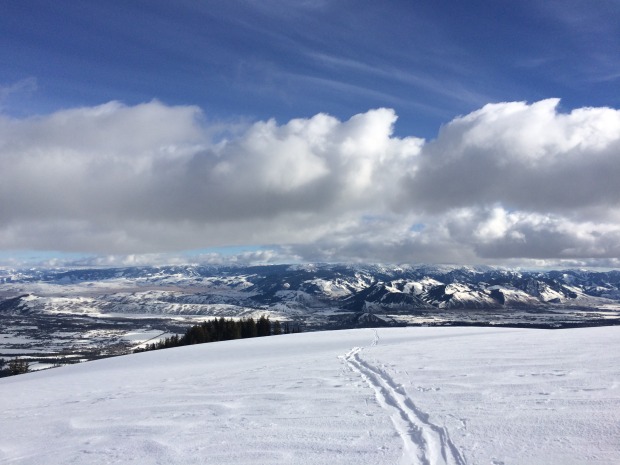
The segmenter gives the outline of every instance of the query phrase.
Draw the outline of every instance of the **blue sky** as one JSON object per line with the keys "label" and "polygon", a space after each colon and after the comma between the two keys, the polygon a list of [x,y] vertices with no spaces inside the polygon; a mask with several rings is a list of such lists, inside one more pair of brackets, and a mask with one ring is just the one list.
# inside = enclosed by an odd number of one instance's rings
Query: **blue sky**
{"label": "blue sky", "polygon": [[[598,113],[620,107],[620,1],[421,1],[285,0],[55,2],[26,0],[0,2],[0,112],[6,144],[0,146],[1,163],[23,182],[3,194],[17,207],[6,209],[0,239],[1,257],[24,257],[80,254],[90,257],[172,257],[186,250],[212,250],[219,247],[250,247],[282,260],[341,260],[529,263],[533,260],[573,264],[615,264],[616,193],[613,185],[566,200],[562,180],[551,177],[536,180],[549,186],[542,192],[523,184],[523,190],[540,193],[540,202],[526,201],[517,186],[508,198],[486,179],[477,179],[477,162],[499,166],[496,176],[533,169],[526,152],[485,154],[486,146],[472,154],[466,146],[473,133],[495,134],[493,145],[510,148],[509,112],[521,111],[524,116],[511,122],[525,126],[537,116],[567,137],[584,137],[579,146],[602,150],[596,141],[605,140],[607,157],[614,157],[616,113]],[[534,151],[554,145],[556,166],[549,173],[573,169],[593,154],[586,150],[578,155],[555,140],[539,140]],[[343,136],[367,147],[366,134],[376,134],[377,152],[351,162]],[[207,188],[224,168],[237,170],[240,187],[230,191]],[[152,168],[147,177],[144,166],[154,163],[178,174],[165,191]],[[25,160],[38,153],[50,177],[26,176]],[[300,161],[283,154],[270,158],[265,149],[309,151]],[[160,139],[150,134],[123,133],[121,128],[152,124]],[[320,146],[307,135],[322,123],[331,128]],[[437,174],[440,164],[446,173],[466,174],[464,182],[455,186]],[[255,132],[272,118],[276,127],[266,128],[270,142],[257,142]],[[136,139],[135,145],[110,147],[101,140],[128,137]],[[461,215],[472,221],[468,238],[452,222]],[[613,159],[607,158],[581,181],[588,185]],[[171,226],[184,223],[194,232],[175,239]],[[108,189],[126,193],[129,205],[102,194]],[[356,188],[388,199],[385,203],[371,203]],[[69,121],[84,139],[79,144],[60,120]],[[386,180],[365,178],[369,171],[394,173]],[[446,186],[441,193],[433,192],[433,172]],[[587,229],[578,237],[568,237],[569,224]],[[377,218],[375,237],[367,230],[368,217]],[[546,246],[546,240],[567,244],[562,250]],[[302,122],[303,133],[287,124],[295,118]],[[388,241],[378,239],[391,230],[401,235]],[[165,148],[171,153],[165,162],[154,156]],[[488,107],[523,101],[526,107]],[[187,176],[203,169],[203,183]],[[331,122],[316,122],[318,114],[330,114]],[[138,161],[133,158],[137,146],[146,154]],[[282,234],[267,234],[271,221]],[[490,236],[483,236],[490,223],[498,226]],[[132,164],[123,178],[120,162]],[[590,108],[600,111],[583,116],[579,111]],[[416,181],[420,168],[431,174]],[[111,177],[98,187],[101,172]],[[384,107],[393,113],[368,113]],[[586,126],[604,134],[585,133]],[[454,198],[460,211],[448,207]],[[556,98],[552,105],[534,104]],[[449,150],[463,157],[455,162]],[[480,191],[464,204],[458,201]],[[111,115],[103,124],[101,112]]]}
{"label": "blue sky", "polygon": [[57,2],[25,0],[3,2],[0,20],[0,82],[4,87],[34,78],[37,87],[5,99],[5,112],[17,115],[47,113],[66,107],[97,105],[115,99],[131,105],[156,98],[170,105],[187,104],[201,106],[208,117],[227,120],[237,118],[286,120],[326,112],[343,119],[375,107],[393,107],[399,116],[396,132],[430,138],[436,135],[439,125],[490,102],[534,100],[560,96],[565,107],[619,106],[620,7],[618,1],[476,1],[464,2],[428,1],[187,1],[156,1]]}

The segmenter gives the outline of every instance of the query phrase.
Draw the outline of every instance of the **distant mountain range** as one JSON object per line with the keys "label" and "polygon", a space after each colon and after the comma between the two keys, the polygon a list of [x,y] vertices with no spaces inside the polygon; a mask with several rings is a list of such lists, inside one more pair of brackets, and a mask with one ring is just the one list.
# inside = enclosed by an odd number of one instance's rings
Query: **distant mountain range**
{"label": "distant mountain range", "polygon": [[268,317],[273,321],[289,322],[304,331],[366,327],[420,325],[460,325],[559,328],[608,325],[620,325],[620,271],[599,272],[580,270],[550,271],[525,271],[483,267],[350,265],[314,264],[310,265],[224,266],[179,266],[73,269],[0,269],[0,358],[25,357],[36,369],[126,353],[175,334],[182,334],[193,324],[214,317]]}
{"label": "distant mountain range", "polygon": [[176,266],[87,269],[60,269],[0,270],[0,313],[63,312],[78,313],[182,314],[235,316],[267,311],[283,317],[294,317],[319,311],[376,314],[415,314],[420,311],[489,309],[500,310],[573,308],[600,309],[620,307],[620,271],[602,272],[583,270],[545,271],[525,271],[483,267],[350,265],[314,264],[306,265],[226,266]]}

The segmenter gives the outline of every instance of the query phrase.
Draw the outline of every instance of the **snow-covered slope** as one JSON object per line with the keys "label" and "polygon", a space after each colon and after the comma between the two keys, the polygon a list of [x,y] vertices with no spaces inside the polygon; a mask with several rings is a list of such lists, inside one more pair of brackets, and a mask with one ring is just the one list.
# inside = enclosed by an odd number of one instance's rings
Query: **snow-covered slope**
{"label": "snow-covered slope", "polygon": [[37,465],[48,464],[245,464],[472,464],[578,465],[620,463],[620,352],[620,328],[614,327],[561,330],[470,328],[386,328],[300,334],[208,344],[114,358],[0,380],[0,463]]}

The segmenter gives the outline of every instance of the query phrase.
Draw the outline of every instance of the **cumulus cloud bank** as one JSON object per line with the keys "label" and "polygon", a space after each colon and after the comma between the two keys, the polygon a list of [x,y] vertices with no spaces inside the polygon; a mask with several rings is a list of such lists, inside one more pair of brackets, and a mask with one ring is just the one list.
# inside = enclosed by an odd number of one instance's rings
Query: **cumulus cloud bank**
{"label": "cumulus cloud bank", "polygon": [[415,137],[396,137],[392,131],[397,118],[393,109],[375,109],[343,121],[324,114],[280,124],[272,120],[236,127],[209,123],[199,107],[169,106],[156,101],[130,107],[114,101],[100,106],[59,111],[51,115],[22,119],[0,116],[0,248],[6,250],[31,249],[100,254],[156,254],[218,246],[257,245],[275,250],[269,257],[294,257],[299,260],[344,261],[488,263],[564,260],[582,264],[611,263],[620,255],[620,111],[608,108],[583,108],[564,113],[558,111],[559,100],[551,99],[530,104],[518,102],[492,104],[447,123],[430,143]]}

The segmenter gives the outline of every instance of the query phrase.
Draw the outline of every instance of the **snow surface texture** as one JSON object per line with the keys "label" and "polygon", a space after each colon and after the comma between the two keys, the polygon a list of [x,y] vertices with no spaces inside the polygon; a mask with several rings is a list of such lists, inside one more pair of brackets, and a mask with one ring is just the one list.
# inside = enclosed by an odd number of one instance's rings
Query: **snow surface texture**
{"label": "snow surface texture", "polygon": [[502,464],[620,464],[620,352],[620,327],[550,330],[451,327],[368,329],[300,334],[217,343],[125,356],[14,377],[0,380],[0,463],[21,464],[274,464],[423,464],[427,465]]}

